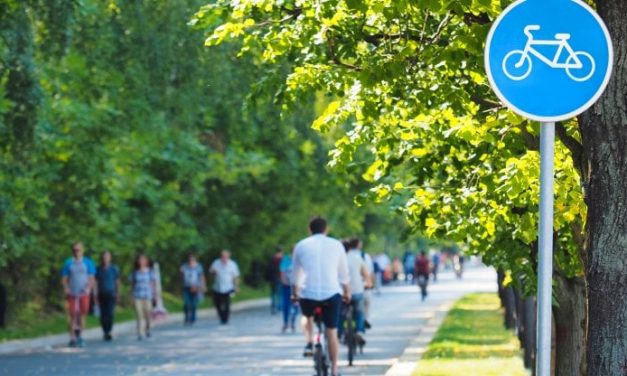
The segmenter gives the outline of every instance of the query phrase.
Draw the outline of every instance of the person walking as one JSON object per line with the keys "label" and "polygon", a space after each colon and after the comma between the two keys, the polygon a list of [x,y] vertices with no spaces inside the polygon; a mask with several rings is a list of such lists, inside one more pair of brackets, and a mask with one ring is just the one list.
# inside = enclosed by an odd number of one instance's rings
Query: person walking
{"label": "person walking", "polygon": [[432,267],[433,281],[436,282],[437,280],[437,275],[441,259],[440,253],[437,251],[435,251],[432,256]]}
{"label": "person walking", "polygon": [[414,253],[407,249],[403,257],[403,263],[405,275],[405,280],[407,284],[412,284],[415,277],[414,276],[414,270],[416,257]]}
{"label": "person walking", "polygon": [[416,259],[415,272],[418,284],[421,290],[421,298],[423,302],[426,298],[427,294],[427,287],[429,279],[430,273],[429,261],[426,255],[425,251],[421,251],[420,256]]}
{"label": "person walking", "polygon": [[389,256],[384,252],[378,255],[375,259],[375,263],[376,277],[376,288],[377,294],[381,294],[381,286],[385,283],[389,282],[392,278],[391,267],[391,262]]}
{"label": "person walking", "polygon": [[[369,273],[367,265],[362,255],[362,242],[357,238],[351,238],[348,244],[347,260],[350,280],[351,302],[354,314],[356,337],[359,344],[363,346],[366,342],[365,337],[364,298],[365,287],[369,284]],[[338,333],[341,339],[343,332],[344,317],[342,317],[339,324]],[[353,320],[351,316],[348,320]]]}
{"label": "person walking", "polygon": [[374,289],[377,295],[381,295],[381,289],[383,281],[383,270],[377,256],[373,261],[374,277]]}
{"label": "person walking", "polygon": [[282,332],[285,333],[289,327],[293,333],[295,331],[295,321],[299,314],[300,310],[298,303],[291,300],[292,288],[293,284],[297,283],[294,278],[292,256],[286,252],[282,259],[279,267],[280,271],[281,289],[281,302],[283,314],[283,325]]}
{"label": "person walking", "polygon": [[235,293],[239,292],[239,280],[240,272],[237,264],[231,258],[231,253],[227,250],[222,250],[219,258],[213,261],[210,268],[210,274],[214,277],[213,294],[213,302],[219,316],[221,324],[226,325],[229,320],[231,295]]}
{"label": "person walking", "polygon": [[66,299],[66,303],[68,314],[69,334],[70,338],[69,347],[83,347],[84,343],[81,334],[85,327],[86,316],[89,311],[90,297],[95,286],[95,267],[92,260],[84,256],[84,246],[82,242],[77,242],[72,245],[72,257],[67,259],[64,264],[61,272],[62,276],[62,284]]}
{"label": "person walking", "polygon": [[281,311],[281,291],[280,268],[280,264],[283,258],[283,251],[281,247],[278,247],[273,255],[268,261],[266,272],[266,278],[270,286],[271,292],[271,314],[273,315]]}
{"label": "person walking", "polygon": [[365,252],[362,247],[361,253],[367,267],[369,275],[368,276],[368,282],[366,285],[364,293],[364,323],[365,329],[371,329],[372,327],[370,320],[370,314],[372,302],[372,292],[374,288],[375,282],[375,265],[372,258],[370,254]]}
{"label": "person walking", "polygon": [[100,309],[100,321],[103,332],[103,337],[105,341],[111,341],[115,307],[118,300],[120,288],[120,272],[117,266],[112,264],[112,257],[110,251],[105,251],[101,253],[100,264],[96,270],[97,301]]}
{"label": "person walking", "polygon": [[133,296],[136,315],[137,339],[140,341],[151,336],[151,314],[153,301],[156,297],[156,279],[155,274],[150,265],[150,261],[147,256],[143,254],[139,254],[136,259],[134,269],[131,278]]}
{"label": "person walking", "polygon": [[184,320],[184,325],[193,325],[196,320],[196,314],[199,298],[204,292],[204,288],[206,284],[203,268],[198,262],[196,256],[193,254],[189,254],[186,262],[180,268],[183,281]]}
{"label": "person walking", "polygon": [[[300,282],[293,285],[292,299],[300,302],[301,310],[306,318],[305,335],[307,343],[305,348],[304,356],[313,356],[313,319],[315,310],[319,308],[322,312],[322,318],[325,328],[331,362],[331,376],[338,376],[339,342],[337,332],[342,301],[349,303],[351,298],[349,273],[346,253],[341,242],[327,235],[327,221],[320,217],[316,217],[309,222],[310,236],[302,240],[296,245],[294,253],[294,265],[295,281]],[[300,290],[301,275],[303,279],[303,286]]]}

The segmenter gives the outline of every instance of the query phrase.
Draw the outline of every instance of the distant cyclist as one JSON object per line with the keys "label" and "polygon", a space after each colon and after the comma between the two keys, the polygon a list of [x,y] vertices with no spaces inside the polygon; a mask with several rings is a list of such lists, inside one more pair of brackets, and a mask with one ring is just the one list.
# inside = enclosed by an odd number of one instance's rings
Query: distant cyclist
{"label": "distant cyclist", "polygon": [[339,323],[342,300],[350,302],[349,272],[346,253],[341,242],[326,235],[327,231],[327,221],[320,217],[315,217],[310,221],[309,226],[311,236],[299,242],[296,246],[294,253],[294,266],[295,280],[300,282],[302,273],[304,283],[301,291],[297,283],[293,287],[292,299],[300,299],[300,303],[303,314],[307,319],[305,327],[305,335],[307,340],[304,355],[309,356],[313,355],[313,318],[315,309],[319,307],[322,309],[322,320],[325,326],[332,366],[332,376],[338,376],[339,341],[337,335],[337,328]]}
{"label": "distant cyclist", "polygon": [[77,242],[72,245],[72,250],[73,256],[65,261],[62,271],[62,284],[66,298],[69,320],[69,325],[70,347],[83,347],[84,343],[81,334],[85,327],[85,318],[89,310],[90,296],[95,285],[95,266],[91,259],[84,257],[84,247],[81,242]]}

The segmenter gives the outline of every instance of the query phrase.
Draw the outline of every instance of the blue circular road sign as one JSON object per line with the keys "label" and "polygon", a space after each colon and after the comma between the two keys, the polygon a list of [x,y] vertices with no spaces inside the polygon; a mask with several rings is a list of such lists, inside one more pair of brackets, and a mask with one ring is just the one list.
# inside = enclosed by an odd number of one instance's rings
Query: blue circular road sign
{"label": "blue circular road sign", "polygon": [[485,64],[489,82],[499,98],[515,112],[533,120],[548,122],[564,120],[575,116],[584,111],[596,101],[606,87],[612,71],[613,51],[610,36],[605,25],[597,13],[580,0],[518,0],[505,9],[493,24],[488,36],[485,49]]}

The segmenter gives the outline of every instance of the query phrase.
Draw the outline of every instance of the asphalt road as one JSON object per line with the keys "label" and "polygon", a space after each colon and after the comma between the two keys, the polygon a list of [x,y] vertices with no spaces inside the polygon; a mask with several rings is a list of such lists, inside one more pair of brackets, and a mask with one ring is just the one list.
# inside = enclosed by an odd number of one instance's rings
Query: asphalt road
{"label": "asphalt road", "polygon": [[[156,328],[151,339],[139,343],[133,335],[122,335],[110,343],[99,341],[88,341],[85,349],[71,349],[63,347],[34,350],[0,357],[0,375],[213,375],[218,376],[233,375],[283,375],[288,376],[313,375],[312,358],[302,358],[302,351],[304,344],[302,333],[280,334],[281,320],[279,316],[271,316],[267,310],[258,309],[234,313],[228,326],[218,325],[217,320],[203,320],[191,328],[180,325],[169,325]],[[358,356],[354,367],[346,367],[346,348],[342,348],[341,373],[345,375],[373,375],[382,376],[397,360],[428,319],[445,303],[452,301],[469,292],[478,291],[496,291],[496,275],[492,269],[479,267],[468,269],[462,280],[457,280],[450,272],[441,274],[438,282],[429,286],[429,297],[421,303],[417,286],[403,285],[385,287],[380,295],[374,297],[371,321],[373,329],[368,332],[366,338],[368,342],[363,355]]]}

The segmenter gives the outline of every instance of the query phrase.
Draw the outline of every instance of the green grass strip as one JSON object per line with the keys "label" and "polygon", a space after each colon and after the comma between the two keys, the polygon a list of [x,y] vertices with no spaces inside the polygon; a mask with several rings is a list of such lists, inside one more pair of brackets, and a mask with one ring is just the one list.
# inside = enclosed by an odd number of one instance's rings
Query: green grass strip
{"label": "green grass strip", "polygon": [[518,338],[510,331],[505,329],[503,325],[503,312],[500,306],[498,296],[493,293],[479,293],[467,295],[456,302],[435,335],[422,359],[418,363],[414,376],[444,376],[452,375],[475,376],[525,376],[529,374],[524,368]]}

